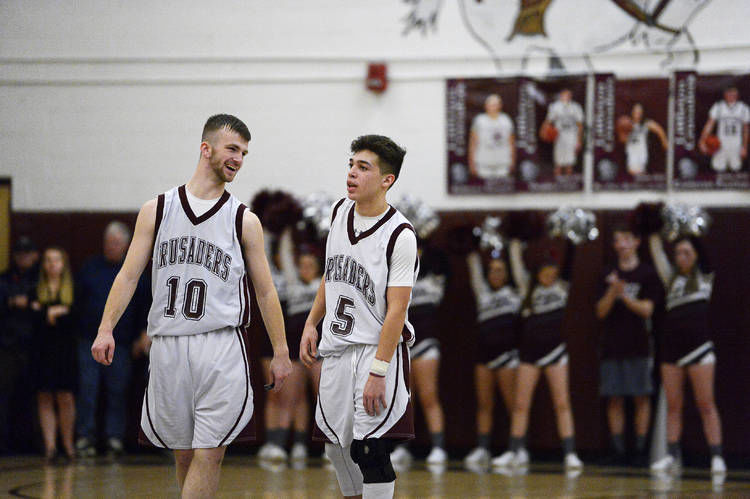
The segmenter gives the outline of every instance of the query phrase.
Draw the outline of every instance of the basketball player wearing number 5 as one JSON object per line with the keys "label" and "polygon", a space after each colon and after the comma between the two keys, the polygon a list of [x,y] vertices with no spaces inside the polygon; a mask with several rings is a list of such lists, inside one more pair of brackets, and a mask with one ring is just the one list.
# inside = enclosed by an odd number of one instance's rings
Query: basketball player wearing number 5
{"label": "basketball player wearing number 5", "polygon": [[204,125],[197,169],[187,184],[173,189],[144,204],[138,216],[133,238],[124,263],[110,290],[97,336],[91,349],[94,360],[110,366],[115,351],[114,328],[131,297],[141,274],[151,259],[153,303],[149,312],[147,331],[153,342],[150,352],[149,380],[142,409],[141,428],[144,435],[155,446],[174,450],[178,484],[184,497],[213,497],[217,491],[221,463],[227,445],[237,438],[252,416],[253,402],[243,328],[249,323],[250,301],[248,271],[274,351],[271,367],[276,389],[280,389],[291,368],[280,306],[264,252],[262,229],[259,220],[236,198],[224,190],[225,184],[234,180],[247,153],[250,133],[243,122],[231,115],[214,115]]}
{"label": "basketball player wearing number 5", "polygon": [[[353,140],[346,183],[348,196],[334,205],[326,248],[326,262],[323,276],[314,303],[306,321],[300,346],[300,356],[304,364],[311,365],[319,353],[322,359],[318,401],[315,415],[316,429],[326,440],[326,453],[334,465],[342,494],[346,497],[388,498],[393,497],[396,477],[390,460],[388,440],[404,440],[413,438],[413,424],[409,388],[409,348],[414,342],[414,331],[407,316],[411,293],[418,271],[417,244],[414,229],[404,216],[386,202],[386,193],[398,177],[405,151],[386,136],[366,135]],[[318,334],[315,327],[323,319],[321,344],[316,348]]]}

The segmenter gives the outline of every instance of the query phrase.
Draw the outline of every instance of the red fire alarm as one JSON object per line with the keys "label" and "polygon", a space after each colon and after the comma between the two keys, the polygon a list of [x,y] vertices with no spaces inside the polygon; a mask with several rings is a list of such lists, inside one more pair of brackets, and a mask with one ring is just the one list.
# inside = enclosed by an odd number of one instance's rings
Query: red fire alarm
{"label": "red fire alarm", "polygon": [[381,93],[385,91],[387,87],[387,67],[385,63],[370,63],[368,66],[368,72],[366,80],[366,87],[370,90],[376,93]]}

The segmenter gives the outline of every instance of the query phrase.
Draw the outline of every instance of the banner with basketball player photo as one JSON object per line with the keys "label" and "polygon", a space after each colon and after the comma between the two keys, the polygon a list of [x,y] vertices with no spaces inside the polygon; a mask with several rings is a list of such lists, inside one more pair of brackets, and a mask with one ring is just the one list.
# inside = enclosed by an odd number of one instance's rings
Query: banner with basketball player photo
{"label": "banner with basketball player photo", "polygon": [[541,192],[559,192],[580,191],[583,187],[583,149],[585,137],[585,110],[587,82],[585,76],[567,76],[546,80],[521,78],[518,87],[518,110],[516,119],[517,129],[516,141],[518,166],[517,187],[518,191]]}
{"label": "banner with basketball player photo", "polygon": [[593,189],[597,191],[650,190],[665,190],[667,185],[667,163],[668,145],[667,130],[669,98],[669,80],[665,78],[633,79],[618,80],[611,74],[596,74],[595,78],[592,131],[594,162]]}
{"label": "banner with basketball player photo", "polygon": [[515,143],[516,127],[514,117],[517,113],[518,79],[457,79],[447,80],[446,97],[447,127],[448,193],[455,194],[511,193],[515,191]]}
{"label": "banner with basketball player photo", "polygon": [[687,190],[720,189],[750,189],[750,163],[747,157],[750,126],[750,74],[721,74],[707,75],[686,71],[674,73],[674,159],[673,188]]}

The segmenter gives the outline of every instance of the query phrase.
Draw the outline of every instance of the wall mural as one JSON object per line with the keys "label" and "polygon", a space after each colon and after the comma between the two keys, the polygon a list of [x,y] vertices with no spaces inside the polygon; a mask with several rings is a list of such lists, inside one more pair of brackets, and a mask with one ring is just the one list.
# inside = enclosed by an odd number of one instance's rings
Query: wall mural
{"label": "wall mural", "polygon": [[[476,41],[488,51],[499,70],[502,66],[501,58],[511,55],[522,55],[524,67],[530,57],[547,56],[551,70],[564,70],[566,56],[584,56],[590,64],[588,57],[612,51],[645,51],[663,55],[662,66],[672,66],[680,64],[695,64],[699,58],[699,49],[690,31],[690,24],[700,18],[700,13],[710,0],[459,0],[459,8],[465,28]],[[405,17],[403,34],[408,35],[413,32],[420,32],[425,36],[437,33],[437,21],[444,4],[443,0],[405,0],[410,6],[409,14]],[[581,19],[597,19],[588,25],[593,29],[581,29]]]}

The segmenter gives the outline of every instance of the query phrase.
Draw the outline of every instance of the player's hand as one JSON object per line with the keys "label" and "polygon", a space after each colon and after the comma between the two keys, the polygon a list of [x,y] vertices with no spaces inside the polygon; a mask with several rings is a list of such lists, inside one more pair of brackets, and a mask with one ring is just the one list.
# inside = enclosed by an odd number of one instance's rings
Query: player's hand
{"label": "player's hand", "polygon": [[275,354],[270,364],[271,382],[273,386],[273,391],[276,392],[280,391],[286,378],[291,374],[292,366],[287,350],[282,354]]}
{"label": "player's hand", "polygon": [[300,358],[307,368],[311,367],[316,362],[318,353],[317,350],[317,346],[318,334],[315,326],[306,323],[305,325],[300,343]]}
{"label": "player's hand", "polygon": [[708,148],[706,144],[705,137],[701,137],[699,140],[698,145],[699,149],[704,155],[708,155],[709,153]]}
{"label": "player's hand", "polygon": [[625,282],[618,278],[612,283],[612,285],[616,297],[622,298],[624,294],[625,286]]}
{"label": "player's hand", "polygon": [[379,415],[381,411],[386,409],[387,405],[385,398],[385,377],[377,376],[370,374],[364,388],[363,395],[363,405],[365,410],[368,415],[373,416]]}
{"label": "player's hand", "polygon": [[115,349],[115,342],[113,336],[112,331],[104,331],[100,330],[95,339],[91,348],[93,358],[99,363],[107,366],[111,365]]}
{"label": "player's hand", "polygon": [[468,163],[470,177],[479,177],[478,172],[476,168],[475,162],[473,160],[469,160]]}

